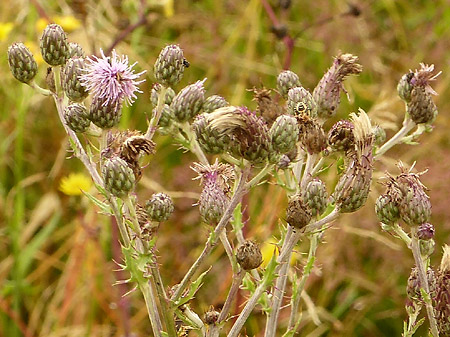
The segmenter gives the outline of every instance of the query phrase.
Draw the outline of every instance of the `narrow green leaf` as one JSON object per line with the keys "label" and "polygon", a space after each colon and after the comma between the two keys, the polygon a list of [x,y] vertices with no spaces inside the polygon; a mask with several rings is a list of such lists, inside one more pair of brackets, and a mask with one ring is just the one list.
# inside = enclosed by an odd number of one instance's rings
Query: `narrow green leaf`
{"label": "narrow green leaf", "polygon": [[100,200],[95,197],[89,193],[85,191],[82,191],[85,196],[86,196],[95,204],[100,208],[102,212],[109,215],[113,215],[113,213],[111,207],[107,203]]}

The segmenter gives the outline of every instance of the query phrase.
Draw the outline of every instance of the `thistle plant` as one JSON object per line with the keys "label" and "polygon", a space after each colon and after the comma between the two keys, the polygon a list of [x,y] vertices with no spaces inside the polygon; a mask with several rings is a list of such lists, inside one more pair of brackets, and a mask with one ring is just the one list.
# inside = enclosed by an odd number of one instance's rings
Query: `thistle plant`
{"label": "thistle plant", "polygon": [[[125,282],[131,283],[143,294],[154,337],[179,336],[192,329],[200,336],[218,336],[225,331],[228,337],[238,337],[257,304],[266,316],[265,337],[274,337],[284,329],[283,336],[293,336],[298,332],[301,321],[300,299],[314,263],[324,233],[342,213],[354,213],[366,204],[373,182],[374,162],[397,143],[414,140],[425,131],[429,131],[437,113],[430,84],[436,77],[433,66],[422,65],[401,78],[398,87],[400,98],[406,102],[405,118],[402,129],[385,143],[385,131],[373,124],[368,113],[360,109],[328,128],[326,122],[338,111],[345,78],[363,72],[357,56],[340,53],[312,92],[301,86],[300,76],[289,70],[282,71],[277,78],[277,89],[253,88],[255,107],[229,105],[225,97],[207,93],[208,81],[203,79],[179,89],[179,83],[189,65],[180,46],[170,45],[163,48],[154,65],[155,82],[150,93],[153,110],[146,130],[118,130],[123,104],[132,105],[138,96],[145,71],[136,72],[128,57],[113,50],[111,55],[85,56],[80,46],[69,42],[61,27],[49,24],[41,39],[41,55],[51,67],[53,75],[46,90],[33,82],[38,67],[30,51],[18,42],[8,49],[8,59],[13,76],[42,94],[53,97],[60,120],[68,135],[74,153],[84,164],[98,190],[97,196],[84,192],[103,212],[115,218],[120,232],[123,258],[119,265],[131,276]],[[416,322],[419,311],[425,305],[432,336],[449,335],[449,253],[446,247],[440,270],[433,271],[429,259],[433,249],[434,227],[430,224],[431,204],[419,174],[399,163],[400,172],[396,177],[388,173],[385,182],[386,192],[377,199],[375,211],[385,230],[393,231],[411,248],[415,261],[408,283],[408,321],[405,325],[404,336],[411,336],[423,320]],[[200,180],[201,192],[197,205],[202,220],[207,226],[209,235],[200,254],[177,285],[164,284],[160,272],[156,242],[158,230],[174,211],[174,201],[161,190],[145,201],[134,192],[145,170],[141,157],[155,154],[156,143],[153,138],[157,131],[170,136],[184,150],[192,152],[197,161],[190,166]],[[262,268],[262,254],[255,238],[245,238],[241,204],[243,196],[256,186],[269,181],[284,190],[288,201],[286,209],[278,215],[281,229],[277,246],[279,252]],[[221,309],[211,307],[206,314],[196,313],[191,304],[210,270],[203,263],[219,243],[224,247],[233,273],[232,285]],[[299,240],[309,241],[309,252],[302,272],[291,270],[288,262]],[[248,300],[233,322],[229,321],[231,306],[240,288],[249,290]],[[342,162],[334,189],[318,177],[321,172],[336,162]],[[279,325],[279,316],[286,294],[290,294],[290,318],[287,326]],[[287,291],[288,278],[292,276],[292,292]],[[176,318],[183,322],[176,326]]]}

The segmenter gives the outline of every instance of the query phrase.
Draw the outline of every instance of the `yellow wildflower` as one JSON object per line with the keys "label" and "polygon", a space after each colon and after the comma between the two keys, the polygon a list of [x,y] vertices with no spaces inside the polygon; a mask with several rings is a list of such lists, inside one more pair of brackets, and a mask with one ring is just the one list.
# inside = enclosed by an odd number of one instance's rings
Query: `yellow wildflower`
{"label": "yellow wildflower", "polygon": [[[276,247],[277,241],[272,238],[267,241],[261,245],[261,250],[263,258],[262,267],[266,267],[269,262],[275,253],[277,257],[279,252],[277,246]],[[294,252],[291,257],[290,264],[290,265],[294,265],[296,261],[296,256]]]}
{"label": "yellow wildflower", "polygon": [[69,33],[77,29],[81,26],[81,22],[73,16],[56,16],[52,18],[52,22],[49,22],[47,19],[43,18],[38,19],[36,23],[36,29],[38,32],[42,32],[46,27],[49,24],[53,22],[59,25],[63,28],[66,33]]}
{"label": "yellow wildflower", "polygon": [[166,0],[164,4],[164,14],[166,17],[170,17],[173,16],[174,12],[173,0]]}
{"label": "yellow wildflower", "polygon": [[0,41],[5,41],[8,37],[13,28],[13,23],[9,22],[5,22],[5,23],[0,22]]}
{"label": "yellow wildflower", "polygon": [[86,191],[90,189],[92,185],[91,179],[83,173],[72,173],[67,176],[62,178],[60,182],[59,190],[65,194],[73,196],[74,195],[81,195],[82,191]]}

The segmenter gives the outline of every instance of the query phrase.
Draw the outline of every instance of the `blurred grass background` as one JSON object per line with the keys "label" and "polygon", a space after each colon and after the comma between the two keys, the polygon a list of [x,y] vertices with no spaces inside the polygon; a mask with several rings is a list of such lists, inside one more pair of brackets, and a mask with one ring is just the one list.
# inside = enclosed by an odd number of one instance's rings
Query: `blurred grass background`
{"label": "blurred grass background", "polygon": [[[84,173],[81,163],[69,158],[67,139],[59,123],[53,101],[34,93],[32,89],[14,80],[8,69],[6,50],[13,42],[22,41],[30,47],[39,62],[38,82],[43,83],[46,66],[39,57],[38,40],[48,20],[63,25],[71,40],[82,45],[88,54],[109,48],[121,33],[140,20],[142,5],[146,8],[146,23],[134,30],[115,46],[119,53],[128,54],[131,61],[138,61],[138,68],[147,69],[147,82],[140,87],[144,92],[133,106],[125,109],[121,127],[146,130],[146,114],[150,113],[149,91],[153,82],[152,66],[161,48],[169,43],[179,43],[191,65],[178,88],[207,76],[207,94],[220,94],[233,104],[255,106],[248,88],[265,86],[272,89],[286,58],[286,46],[273,32],[273,27],[261,0],[238,1],[72,0],[18,0],[0,2],[0,97],[2,103],[0,107],[0,336],[140,336],[150,336],[151,332],[143,300],[137,292],[122,299],[129,286],[112,286],[115,281],[127,278],[126,274],[115,271],[120,257],[116,231],[112,220],[102,215],[82,196],[72,196],[60,191],[61,179],[72,173]],[[327,232],[319,249],[317,263],[306,289],[301,336],[400,336],[406,314],[404,308],[406,281],[413,263],[411,253],[397,240],[380,230],[372,207],[382,187],[376,182],[385,170],[393,171],[398,158],[411,165],[417,159],[417,170],[430,169],[422,180],[430,189],[437,250],[431,259],[435,265],[440,261],[442,244],[449,243],[450,225],[448,212],[450,164],[448,101],[449,90],[450,6],[446,0],[429,1],[389,0],[349,2],[341,0],[292,1],[288,10],[281,7],[287,0],[270,0],[269,4],[290,36],[295,37],[290,69],[299,74],[303,86],[312,90],[339,51],[357,54],[364,68],[363,73],[346,84],[350,100],[343,98],[336,121],[361,107],[391,135],[403,120],[404,108],[396,93],[396,84],[401,75],[419,66],[419,62],[432,63],[443,72],[434,85],[439,113],[433,133],[420,136],[420,146],[399,145],[378,163],[371,197],[364,209],[340,218],[334,228]],[[169,191],[175,197],[176,211],[173,217],[159,229],[158,245],[163,278],[169,286],[177,283],[201,250],[208,233],[193,205],[200,189],[189,166],[195,158],[181,153],[168,137],[158,136],[158,151],[149,161],[137,192],[144,199],[154,192]],[[283,217],[286,199],[282,190],[273,185],[259,186],[246,199],[246,236],[265,242],[278,235],[278,217]],[[221,306],[231,281],[231,270],[220,246],[207,262],[214,265],[192,307],[201,313],[211,305]],[[245,330],[248,336],[262,336],[265,321],[256,313],[248,322]],[[300,271],[308,244],[307,240],[299,245],[296,263]],[[289,309],[281,311],[280,328],[287,323]],[[234,312],[245,302],[246,292],[240,292]],[[336,177],[323,175],[331,189]],[[317,307],[312,312],[305,309],[310,301]]]}

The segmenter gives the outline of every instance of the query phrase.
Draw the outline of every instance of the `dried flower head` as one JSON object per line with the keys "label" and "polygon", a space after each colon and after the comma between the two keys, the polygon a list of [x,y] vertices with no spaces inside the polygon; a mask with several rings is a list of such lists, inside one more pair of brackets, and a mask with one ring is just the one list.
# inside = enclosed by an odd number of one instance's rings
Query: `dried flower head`
{"label": "dried flower head", "polygon": [[143,92],[136,86],[146,80],[137,80],[145,71],[136,74],[132,68],[136,63],[128,65],[128,57],[124,55],[120,56],[113,50],[111,56],[105,56],[101,49],[101,57],[94,56],[87,58],[84,70],[84,74],[80,76],[81,84],[96,97],[104,99],[104,105],[114,102],[122,103],[124,101],[128,104],[132,104],[136,97],[135,92]]}
{"label": "dried flower head", "polygon": [[245,270],[251,270],[259,267],[262,263],[262,254],[259,246],[255,241],[247,240],[241,244],[238,248],[236,254],[236,258],[241,267]]}
{"label": "dried flower head", "polygon": [[443,250],[443,254],[440,266],[438,273],[437,282],[437,287],[435,299],[435,314],[439,330],[441,336],[450,336],[450,246],[444,244]]}

